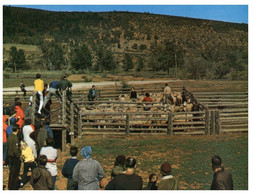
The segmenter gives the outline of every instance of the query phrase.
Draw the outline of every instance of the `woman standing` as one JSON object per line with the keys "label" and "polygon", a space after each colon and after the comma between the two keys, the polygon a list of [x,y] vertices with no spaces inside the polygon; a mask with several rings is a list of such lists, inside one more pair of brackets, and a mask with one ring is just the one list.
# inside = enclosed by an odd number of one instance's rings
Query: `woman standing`
{"label": "woman standing", "polygon": [[104,177],[104,173],[102,167],[99,162],[91,158],[92,150],[93,149],[89,146],[86,146],[81,149],[81,155],[82,155],[84,159],[78,162],[75,167],[73,173],[73,180],[78,183],[78,190],[99,190],[99,184],[103,177]]}

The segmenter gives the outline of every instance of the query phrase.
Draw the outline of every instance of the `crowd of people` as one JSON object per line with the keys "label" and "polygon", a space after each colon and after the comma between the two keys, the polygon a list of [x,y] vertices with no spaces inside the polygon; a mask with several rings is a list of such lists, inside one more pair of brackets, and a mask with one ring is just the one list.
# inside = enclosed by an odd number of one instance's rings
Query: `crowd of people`
{"label": "crowd of people", "polygon": [[[57,163],[58,153],[55,147],[53,131],[50,127],[50,116],[43,114],[43,111],[51,100],[52,96],[55,95],[60,103],[62,102],[59,91],[67,90],[67,97],[72,95],[71,89],[72,85],[67,79],[67,75],[63,76],[60,81],[52,81],[48,87],[41,78],[41,74],[37,74],[34,83],[34,91],[39,95],[39,106],[37,113],[41,116],[33,125],[31,115],[32,98],[30,98],[28,107],[24,113],[22,109],[22,105],[20,98],[16,98],[10,110],[9,118],[3,114],[3,167],[9,167],[8,190],[17,190],[23,187],[28,181],[27,173],[31,170],[31,176],[29,181],[34,190],[54,190],[57,177]],[[67,159],[62,168],[62,175],[67,178],[66,190],[97,190],[101,189],[108,190],[180,190],[180,183],[176,177],[172,175],[172,165],[168,162],[164,162],[160,167],[161,180],[158,184],[158,175],[153,173],[149,177],[149,181],[147,186],[143,187],[143,178],[135,173],[137,166],[137,160],[132,157],[127,157],[123,155],[118,155],[112,168],[110,180],[106,185],[105,180],[105,174],[101,164],[96,160],[92,158],[92,150],[91,146],[86,146],[80,149],[80,153],[83,159],[77,160],[78,148],[73,145],[70,149],[71,158]],[[222,159],[218,156],[214,156],[211,161],[214,173],[210,190],[233,190],[233,182],[231,174],[222,167]],[[90,101],[94,101],[96,96],[96,90],[94,84],[89,92],[88,97]],[[166,103],[170,97],[171,90],[166,83],[164,94]],[[142,102],[153,102],[147,93]],[[132,87],[131,98],[137,98],[137,92]],[[23,81],[21,90],[27,95]],[[23,172],[19,180],[20,171],[23,162]]]}

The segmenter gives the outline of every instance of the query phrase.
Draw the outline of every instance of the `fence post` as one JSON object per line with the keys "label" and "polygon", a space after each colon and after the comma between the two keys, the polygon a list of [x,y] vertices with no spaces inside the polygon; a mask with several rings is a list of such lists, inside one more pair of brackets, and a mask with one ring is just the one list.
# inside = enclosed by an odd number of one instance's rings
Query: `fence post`
{"label": "fence post", "polygon": [[78,112],[78,137],[81,138],[82,128],[82,112],[80,109]]}
{"label": "fence post", "polygon": [[62,93],[62,124],[66,124],[66,92],[65,89]]}
{"label": "fence post", "polygon": [[209,135],[210,134],[209,127],[209,111],[207,108],[205,111],[205,135]]}
{"label": "fence post", "polygon": [[167,135],[168,135],[172,136],[173,134],[173,113],[168,113],[168,122],[167,131]]}
{"label": "fence post", "polygon": [[210,128],[210,135],[214,135],[215,133],[215,111],[211,111],[211,115]]}
{"label": "fence post", "polygon": [[72,145],[74,142],[74,104],[72,101],[70,104],[70,116],[71,114],[70,119],[71,117],[70,126],[70,144]]}
{"label": "fence post", "polygon": [[129,131],[130,115],[128,114],[126,114],[126,129],[125,127],[126,132],[126,136],[128,136],[130,132]]}
{"label": "fence post", "polygon": [[67,132],[65,128],[62,130],[62,151],[65,152],[66,150],[66,132]]}
{"label": "fence post", "polygon": [[36,92],[35,92],[32,97],[32,124],[35,124],[35,120],[36,106]]}
{"label": "fence post", "polygon": [[220,111],[216,110],[215,113],[215,130],[216,134],[218,134],[219,136],[221,127],[220,118]]}

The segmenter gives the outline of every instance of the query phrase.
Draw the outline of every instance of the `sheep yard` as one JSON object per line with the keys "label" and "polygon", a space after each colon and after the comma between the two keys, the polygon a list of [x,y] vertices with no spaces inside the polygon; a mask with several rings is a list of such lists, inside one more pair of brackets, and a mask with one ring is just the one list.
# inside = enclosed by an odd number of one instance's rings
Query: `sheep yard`
{"label": "sheep yard", "polygon": [[[197,111],[187,111],[187,107],[183,103],[166,107],[159,101],[165,83],[155,83],[132,85],[125,88],[110,86],[96,86],[100,91],[100,98],[94,102],[86,102],[89,87],[73,91],[72,99],[81,111],[81,131],[75,133],[69,141],[64,151],[59,149],[58,166],[58,174],[55,189],[62,190],[66,189],[66,180],[61,174],[61,169],[65,161],[69,156],[68,151],[71,144],[76,145],[80,148],[85,145],[93,146],[93,157],[101,163],[106,175],[106,181],[110,181],[110,174],[115,158],[119,154],[136,157],[138,163],[137,174],[141,175],[146,187],[148,180],[148,176],[152,173],[158,174],[160,180],[159,169],[160,165],[165,161],[171,162],[173,170],[172,174],[179,178],[181,190],[209,190],[212,179],[212,171],[210,165],[210,158],[216,154],[221,156],[224,165],[232,173],[234,181],[234,190],[248,190],[248,82],[242,81],[191,81],[178,81],[168,82],[173,91],[182,93],[183,87],[196,98],[201,108]],[[154,101],[150,111],[143,111],[144,102],[127,102],[128,95],[132,86],[134,86],[139,96],[143,97],[146,92],[150,93]],[[56,113],[52,116],[52,123],[59,122],[60,105],[54,97],[51,110]],[[15,96],[3,94],[3,103],[13,102]],[[18,91],[18,95],[24,103],[23,109],[26,109],[29,95],[25,98]],[[4,168],[3,173],[4,185],[8,183],[8,168]],[[202,108],[206,106],[210,107],[209,122],[206,126],[206,111]],[[174,108],[173,123],[169,124],[169,113]],[[27,190],[32,189],[28,182],[23,189]],[[54,128],[54,134],[58,137],[58,130]],[[78,130],[78,126],[74,124],[74,129]],[[217,110],[224,110],[217,115]],[[220,120],[214,120],[219,116]],[[71,110],[67,109],[66,114]]]}

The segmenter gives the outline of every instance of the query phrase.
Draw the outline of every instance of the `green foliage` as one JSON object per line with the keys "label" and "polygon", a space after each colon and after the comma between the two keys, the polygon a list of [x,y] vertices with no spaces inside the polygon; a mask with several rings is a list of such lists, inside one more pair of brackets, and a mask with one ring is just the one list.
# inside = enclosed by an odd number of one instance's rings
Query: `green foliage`
{"label": "green foliage", "polygon": [[125,70],[126,72],[134,67],[133,61],[132,60],[132,56],[130,54],[126,53],[124,56],[123,65],[124,72]]}
{"label": "green foliage", "polygon": [[85,45],[83,45],[83,46],[75,48],[71,51],[70,56],[71,61],[71,65],[74,69],[79,70],[90,69],[92,65],[92,57],[90,52],[87,46]]}
{"label": "green foliage", "polygon": [[137,71],[142,71],[144,67],[144,64],[143,59],[144,58],[140,57],[139,56],[138,61]]}
{"label": "green foliage", "polygon": [[21,49],[17,50],[18,49],[14,46],[13,45],[10,49],[9,56],[10,56],[9,60],[9,64],[7,61],[4,65],[8,67],[8,66],[12,68],[14,73],[16,73],[16,71],[20,69],[24,69],[24,66],[26,62],[26,58],[25,55],[24,50]]}
{"label": "green foliage", "polygon": [[132,49],[137,49],[138,47],[138,46],[135,42],[132,47]]}
{"label": "green foliage", "polygon": [[95,70],[98,71],[114,71],[116,67],[116,63],[113,55],[111,50],[107,49],[102,46],[99,46],[97,49],[97,58],[98,56],[97,62],[95,66]]}

